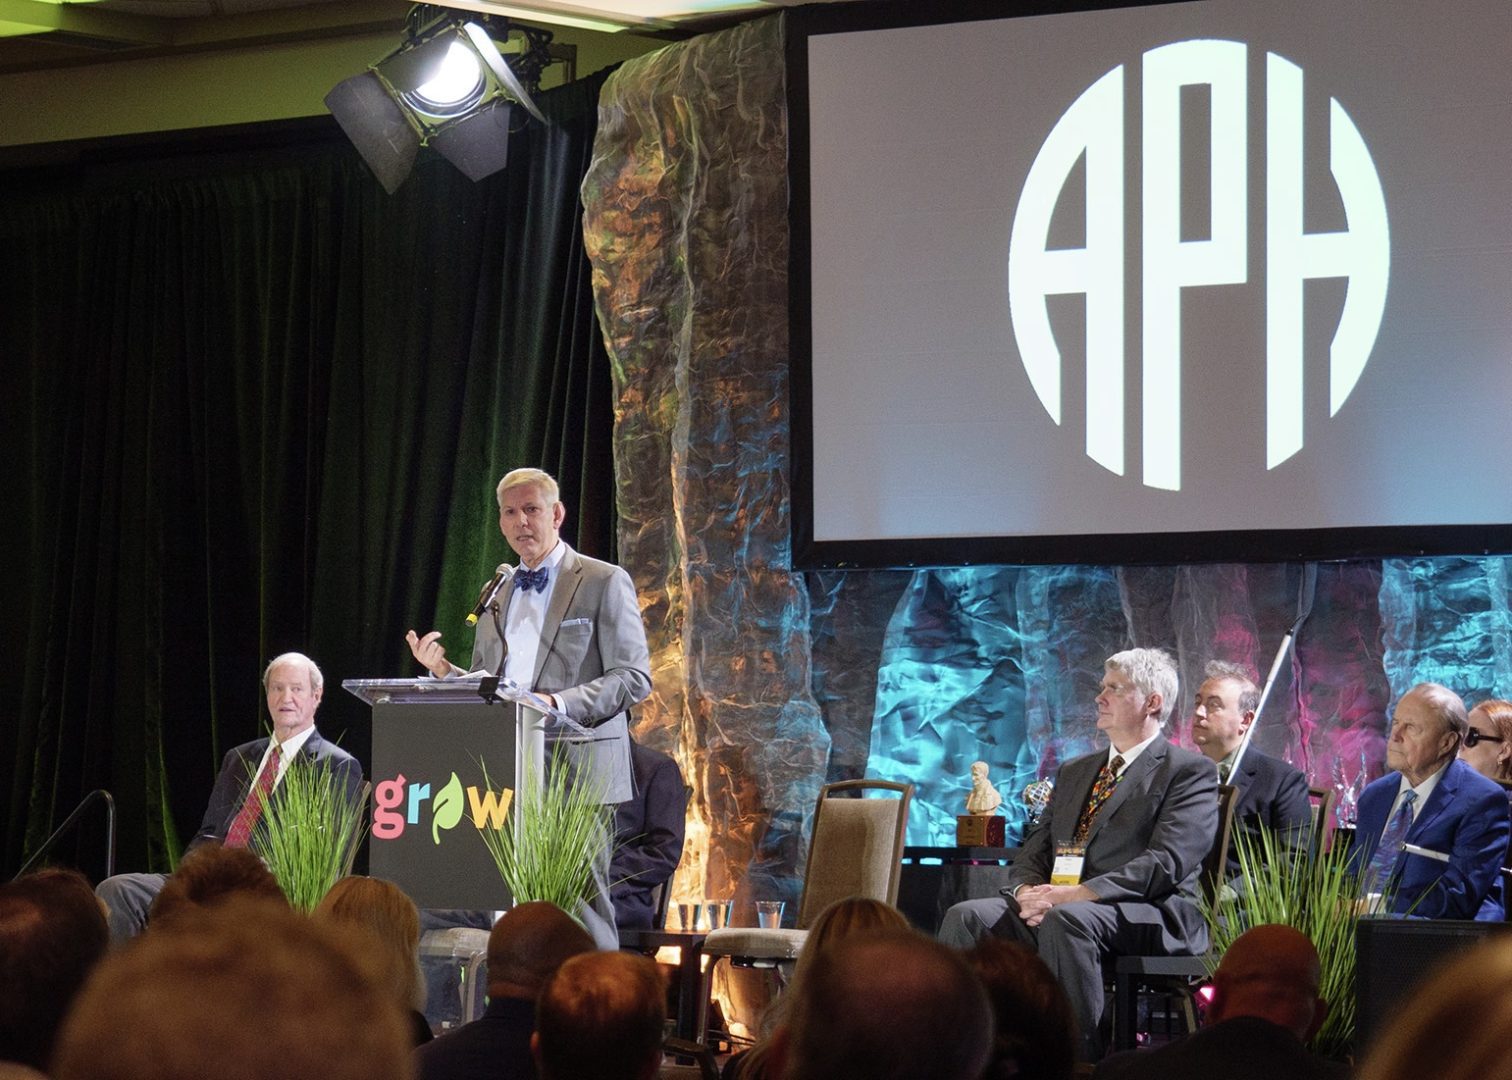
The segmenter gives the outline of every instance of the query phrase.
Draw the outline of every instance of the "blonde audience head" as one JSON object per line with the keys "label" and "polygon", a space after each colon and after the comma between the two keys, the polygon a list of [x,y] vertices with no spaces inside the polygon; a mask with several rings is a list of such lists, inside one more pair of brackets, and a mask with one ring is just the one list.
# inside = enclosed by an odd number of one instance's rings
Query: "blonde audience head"
{"label": "blonde audience head", "polygon": [[767,1080],[775,1076],[772,1058],[772,1033],[785,1022],[795,996],[794,991],[802,982],[815,957],[830,945],[860,933],[910,929],[906,917],[896,908],[882,901],[854,896],[835,901],[822,910],[810,927],[795,964],[792,985],[771,1003],[762,1019],[762,1038],[740,1058],[734,1074],[743,1080]]}
{"label": "blonde audience head", "polygon": [[384,985],[405,1008],[420,1010],[424,1007],[424,986],[420,973],[418,958],[420,927],[419,913],[413,901],[393,883],[379,878],[349,876],[337,882],[312,912],[318,921],[345,925],[352,928],[366,940],[374,960],[382,969]]}
{"label": "blonde audience head", "polygon": [[240,1080],[409,1080],[410,1042],[406,1018],[358,941],[345,928],[316,925],[310,918],[267,900],[233,898],[214,908],[189,911],[103,961],[86,984],[61,1031],[51,1073],[54,1080],[199,1080],[211,1076]]}

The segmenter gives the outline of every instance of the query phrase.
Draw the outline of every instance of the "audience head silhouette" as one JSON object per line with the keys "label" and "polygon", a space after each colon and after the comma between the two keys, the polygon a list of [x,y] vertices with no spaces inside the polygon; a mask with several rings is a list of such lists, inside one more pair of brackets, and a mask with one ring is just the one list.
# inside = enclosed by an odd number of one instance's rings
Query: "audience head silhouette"
{"label": "audience head silhouette", "polygon": [[338,881],[316,907],[313,913],[317,920],[350,927],[366,940],[372,958],[383,969],[383,983],[403,1007],[419,1010],[424,1008],[424,986],[419,970],[418,950],[420,931],[419,913],[414,903],[397,885],[382,879],[358,876],[349,876]]}
{"label": "audience head silhouette", "polygon": [[1507,1032],[1512,1029],[1512,936],[1498,935],[1459,956],[1407,996],[1355,1073],[1356,1080],[1418,1080],[1429,1076],[1437,1080],[1512,1080],[1512,1056],[1507,1049]]}
{"label": "audience head silhouette", "polygon": [[72,870],[46,869],[0,886],[0,1060],[41,1068],[47,1064],[61,1020],[92,968],[106,952],[109,937],[104,912],[87,880]]}
{"label": "audience head silhouette", "polygon": [[591,952],[567,959],[544,986],[537,1004],[537,1022],[532,1044],[541,1080],[651,1080],[659,1070],[665,1017],[665,987],[654,962],[642,956],[615,952]]}
{"label": "audience head silhouette", "polygon": [[984,988],[959,953],[912,931],[876,931],[847,937],[814,954],[802,985],[794,988],[789,1024],[778,1036],[778,1056],[785,1058],[788,1080],[909,1080],[925,1076],[938,1080],[976,1080],[987,1062],[993,1038],[992,1017]]}
{"label": "audience head silhouette", "polygon": [[1319,996],[1321,974],[1319,957],[1309,937],[1294,928],[1281,925],[1260,925],[1241,934],[1225,951],[1213,978],[1213,997],[1208,1013],[1210,1023],[1243,1016],[1259,1017],[1292,1031],[1300,1040],[1307,1041],[1318,1031],[1327,1016],[1328,1006]]}
{"label": "audience head silhouette", "polygon": [[219,905],[234,897],[254,897],[287,905],[287,899],[277,881],[259,857],[249,849],[224,847],[216,843],[208,843],[197,848],[185,856],[174,873],[167,878],[149,910],[149,926],[154,929],[170,924],[190,911]]}
{"label": "audience head silhouette", "polygon": [[233,1076],[240,1080],[404,1080],[410,1075],[408,1026],[402,1009],[381,984],[381,975],[357,942],[342,927],[322,926],[283,905],[260,899],[232,898],[215,907],[188,911],[103,960],[79,996],[60,1034],[51,1072],[55,1080],[190,1080]]}
{"label": "audience head silhouette", "polygon": [[489,996],[534,999],[550,977],[571,957],[594,951],[593,939],[577,922],[555,905],[541,900],[520,904],[508,911],[495,924],[487,941]]}
{"label": "audience head silhouette", "polygon": [[995,1034],[992,1053],[983,1080],[1067,1080],[1074,1075],[1078,1042],[1074,1017],[1067,996],[1039,954],[1023,944],[998,938],[987,938],[978,943],[965,957],[984,984],[994,1014]]}

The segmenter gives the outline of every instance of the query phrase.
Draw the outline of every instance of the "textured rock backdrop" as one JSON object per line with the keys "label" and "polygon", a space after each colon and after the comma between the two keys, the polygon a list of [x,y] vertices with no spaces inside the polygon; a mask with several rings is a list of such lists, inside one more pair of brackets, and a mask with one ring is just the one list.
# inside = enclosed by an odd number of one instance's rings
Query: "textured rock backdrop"
{"label": "textured rock backdrop", "polygon": [[1189,696],[1207,659],[1239,661],[1263,679],[1311,584],[1313,599],[1263,719],[1258,745],[1306,769],[1314,784],[1351,792],[1381,773],[1386,712],[1395,695],[1424,678],[1443,682],[1473,699],[1512,692],[1508,564],[1500,557],[1128,568],[1052,566],[804,574],[792,572],[789,532],[786,149],[781,17],[774,17],[669,47],[623,66],[605,85],[595,160],[582,190],[598,307],[616,374],[621,557],[638,582],[653,652],[655,692],[638,719],[637,737],[676,754],[695,793],[678,894],[736,899],[738,909],[755,895],[797,897],[806,845],[805,825],[821,783],[868,774],[918,784],[910,843],[951,843],[972,760],[985,759],[1012,809],[1024,784],[1092,745],[1092,701],[1106,655],[1130,645],[1164,646],[1178,657]]}

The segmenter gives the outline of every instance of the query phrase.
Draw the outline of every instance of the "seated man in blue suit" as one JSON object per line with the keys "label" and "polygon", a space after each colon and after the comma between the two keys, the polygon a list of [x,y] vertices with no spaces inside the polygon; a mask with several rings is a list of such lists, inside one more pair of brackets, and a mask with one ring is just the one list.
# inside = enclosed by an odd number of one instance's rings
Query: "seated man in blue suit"
{"label": "seated man in blue suit", "polygon": [[[1205,680],[1197,691],[1190,731],[1196,748],[1217,764],[1219,781],[1238,788],[1232,831],[1243,833],[1256,846],[1260,827],[1289,842],[1304,842],[1309,835],[1312,817],[1307,778],[1302,771],[1284,761],[1266,755],[1250,744],[1239,757],[1239,750],[1256,715],[1260,697],[1259,689],[1241,667],[1214,660],[1204,670]],[[1230,845],[1226,875],[1232,880],[1240,872],[1237,845]]]}
{"label": "seated man in blue suit", "polygon": [[1511,825],[1504,791],[1455,757],[1467,726],[1467,712],[1459,695],[1436,683],[1420,683],[1405,694],[1396,705],[1387,747],[1387,764],[1396,770],[1367,786],[1361,796],[1352,863],[1360,879],[1362,895],[1391,892],[1391,911],[1423,918],[1502,920],[1503,911],[1498,872],[1505,861]]}

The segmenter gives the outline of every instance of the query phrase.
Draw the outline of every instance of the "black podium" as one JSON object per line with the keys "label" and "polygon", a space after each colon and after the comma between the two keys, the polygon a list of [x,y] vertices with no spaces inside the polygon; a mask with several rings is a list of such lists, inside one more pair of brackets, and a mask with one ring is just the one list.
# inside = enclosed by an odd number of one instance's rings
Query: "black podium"
{"label": "black podium", "polygon": [[396,882],[421,908],[502,910],[512,901],[484,840],[483,831],[515,827],[514,800],[529,772],[540,777],[547,744],[563,725],[528,702],[540,700],[525,692],[514,700],[484,701],[478,679],[345,680],[342,686],[372,708],[372,824],[369,848],[370,874]]}

